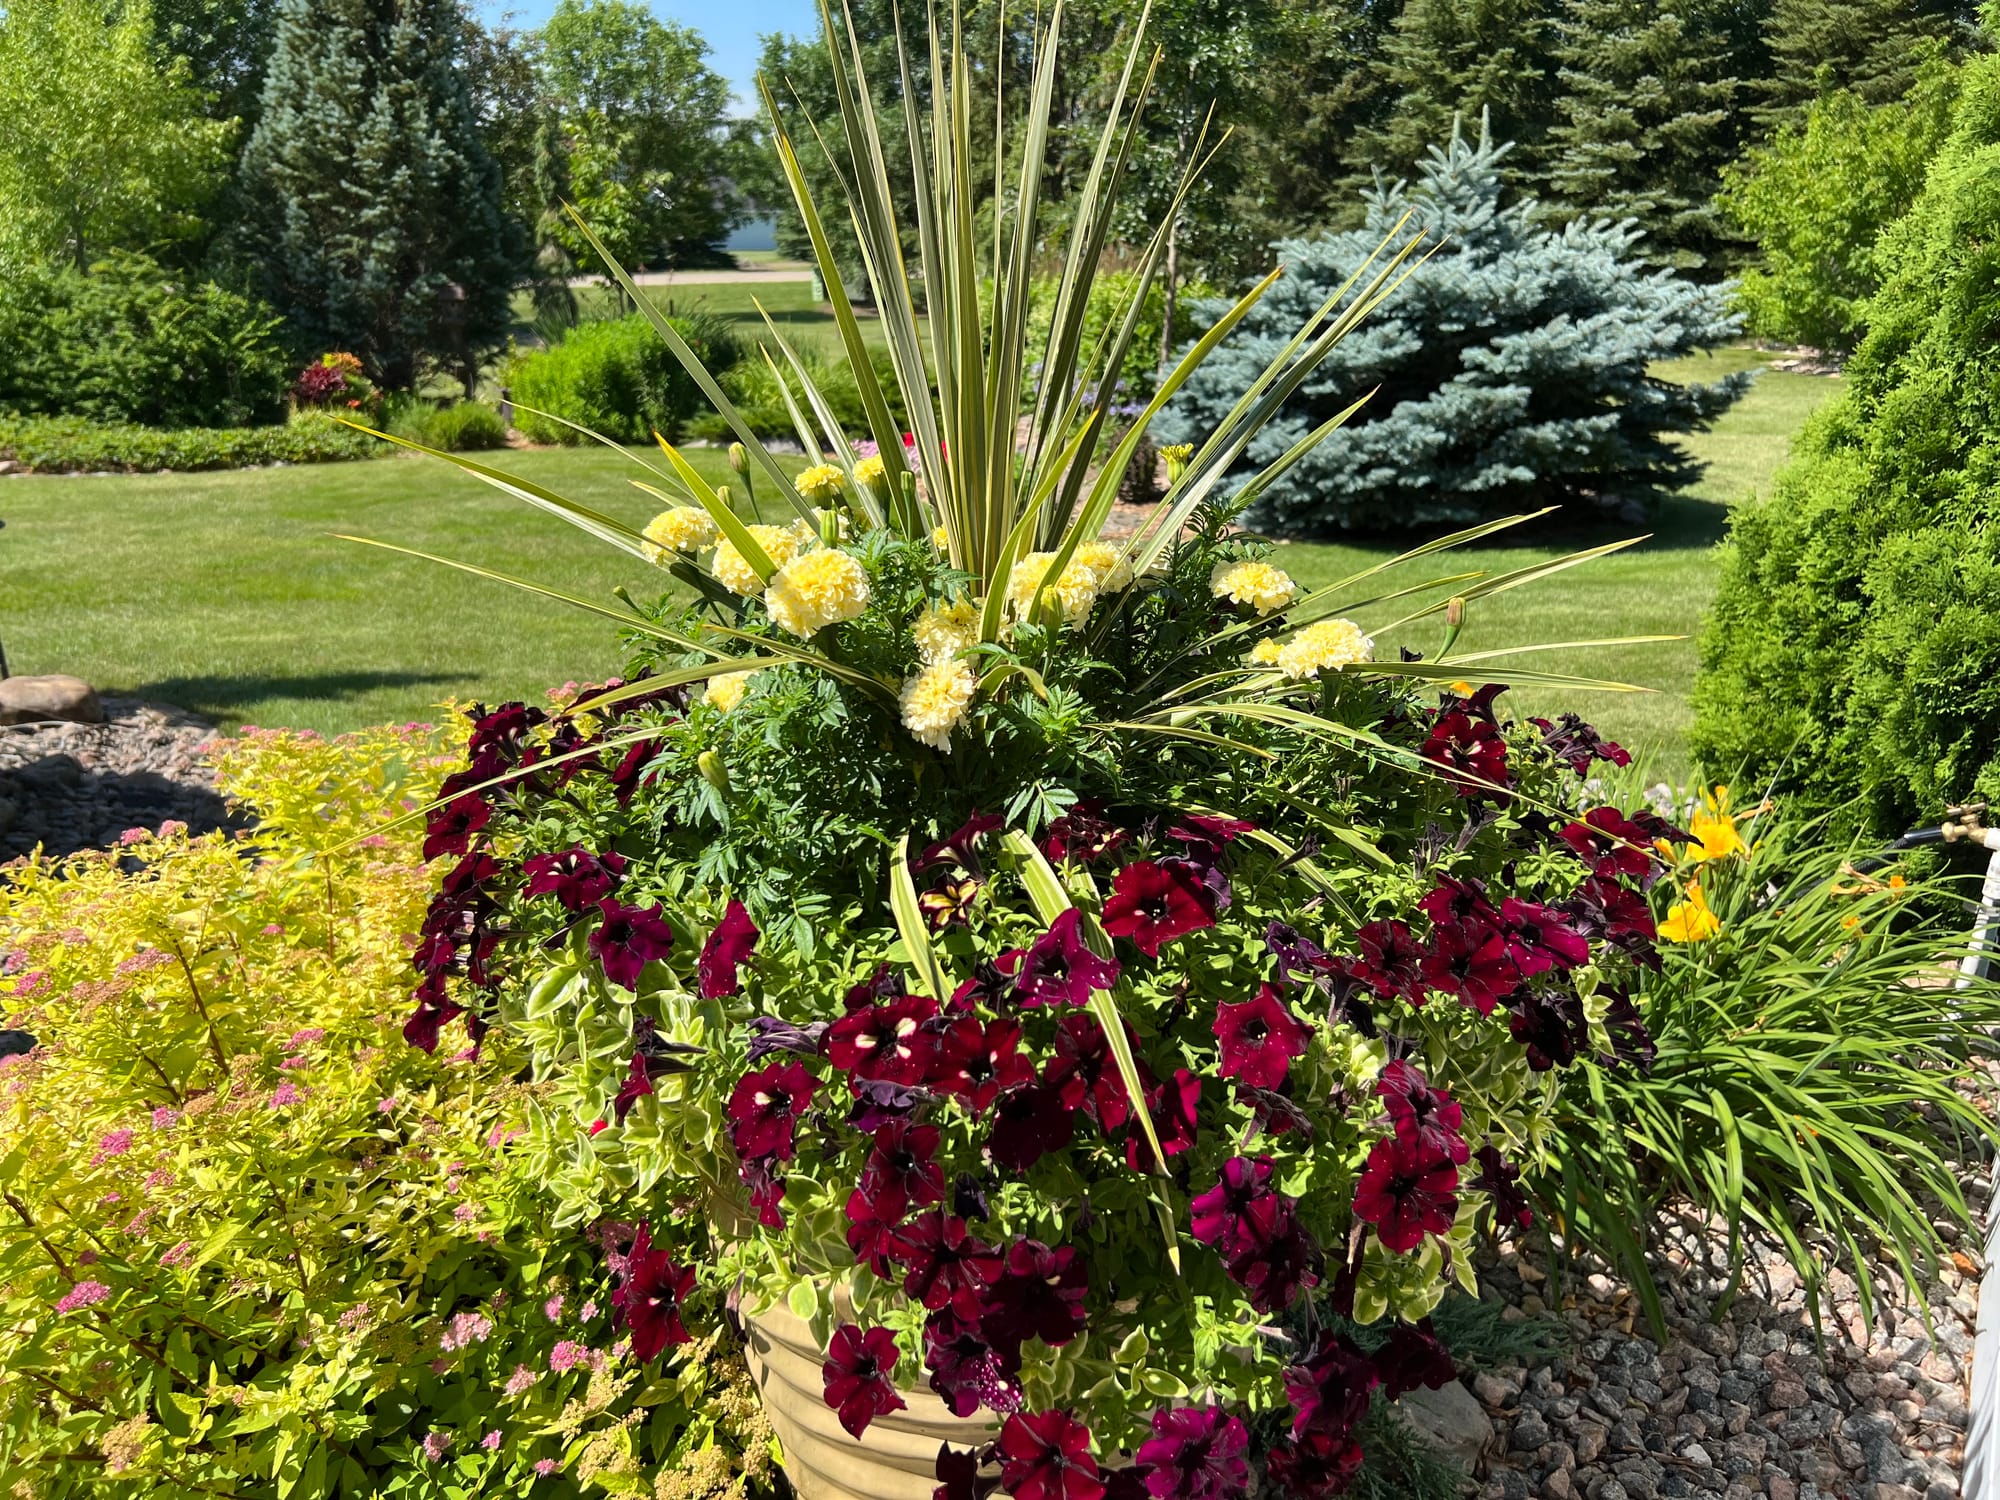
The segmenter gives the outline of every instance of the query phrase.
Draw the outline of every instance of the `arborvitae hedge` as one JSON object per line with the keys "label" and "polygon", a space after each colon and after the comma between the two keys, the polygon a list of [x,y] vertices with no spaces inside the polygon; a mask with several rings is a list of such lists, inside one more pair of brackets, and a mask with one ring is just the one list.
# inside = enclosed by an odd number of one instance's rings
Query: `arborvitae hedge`
{"label": "arborvitae hedge", "polygon": [[2000,98],[2000,58],[1987,54],[1967,64],[1951,136],[1931,166],[1924,192],[1880,247],[1886,281],[1866,311],[1870,331],[1847,368],[1845,395],[1808,428],[1770,500],[1738,511],[1696,690],[1695,751],[1710,772],[1760,784],[1772,780],[1831,812],[1839,825],[1885,832],[1935,817],[1942,804],[1975,794],[2000,798],[2000,434]]}

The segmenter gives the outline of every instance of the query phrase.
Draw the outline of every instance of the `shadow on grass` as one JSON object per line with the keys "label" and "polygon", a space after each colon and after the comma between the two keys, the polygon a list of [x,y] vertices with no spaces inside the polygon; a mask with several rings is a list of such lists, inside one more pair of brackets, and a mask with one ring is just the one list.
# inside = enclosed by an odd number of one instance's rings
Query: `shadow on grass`
{"label": "shadow on grass", "polygon": [[441,684],[456,680],[448,674],[430,672],[365,670],[316,674],[177,677],[143,683],[126,690],[130,696],[177,705],[208,717],[234,717],[237,709],[281,697],[314,701],[351,699],[375,690]]}

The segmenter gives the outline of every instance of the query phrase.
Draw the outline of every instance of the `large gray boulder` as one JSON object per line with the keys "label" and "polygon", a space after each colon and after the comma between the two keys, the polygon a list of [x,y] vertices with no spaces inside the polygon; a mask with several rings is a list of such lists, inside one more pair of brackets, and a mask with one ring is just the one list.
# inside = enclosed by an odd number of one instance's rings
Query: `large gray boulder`
{"label": "large gray boulder", "polygon": [[0,680],[0,726],[56,720],[98,725],[106,720],[95,690],[81,678],[61,674],[37,676],[18,676]]}

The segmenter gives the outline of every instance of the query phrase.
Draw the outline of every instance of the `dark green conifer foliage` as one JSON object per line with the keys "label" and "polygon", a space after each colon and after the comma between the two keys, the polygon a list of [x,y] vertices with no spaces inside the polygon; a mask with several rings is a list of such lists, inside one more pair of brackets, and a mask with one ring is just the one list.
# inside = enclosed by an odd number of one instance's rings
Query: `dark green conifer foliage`
{"label": "dark green conifer foliage", "polygon": [[1720,275],[1744,249],[1713,203],[1724,170],[1743,148],[1746,125],[1742,109],[1762,64],[1757,7],[1737,0],[1569,0],[1558,29],[1563,120],[1554,128],[1550,194],[1572,212],[1636,221],[1646,236],[1643,247],[1656,262],[1707,276]]}
{"label": "dark green conifer foliage", "polygon": [[1978,6],[1970,0],[1774,0],[1764,29],[1773,65],[1756,116],[1765,135],[1796,121],[1810,102],[1836,89],[1847,89],[1871,105],[1904,98],[1916,81],[1920,68],[1941,53],[1960,54],[1976,37]]}
{"label": "dark green conifer foliage", "polygon": [[1562,0],[1406,0],[1375,65],[1380,91],[1392,101],[1380,126],[1358,132],[1350,145],[1350,164],[1366,181],[1376,172],[1391,179],[1412,170],[1436,143],[1451,136],[1456,118],[1474,124],[1486,115],[1495,139],[1512,142],[1504,173],[1509,185],[1540,192],[1545,185],[1551,131],[1560,118],[1556,23]]}
{"label": "dark green conifer foliage", "polygon": [[1774,781],[1796,808],[1830,812],[1838,832],[1888,832],[1937,819],[1943,805],[1977,795],[2000,802],[2000,500],[2000,196],[2000,58],[1988,54],[1966,64],[1951,135],[1932,163],[1923,193],[1877,247],[1885,280],[1866,310],[1867,335],[1846,368],[1844,394],[1809,425],[1770,499],[1736,509],[1717,599],[1704,635],[1692,746],[1708,771],[1760,788]]}
{"label": "dark green conifer foliage", "polygon": [[284,314],[302,350],[349,349],[390,387],[408,387],[430,360],[466,375],[504,336],[521,248],[501,212],[499,171],[482,145],[459,61],[460,21],[452,0],[283,0],[258,125],[245,150],[241,171],[246,212],[239,248],[265,296]]}

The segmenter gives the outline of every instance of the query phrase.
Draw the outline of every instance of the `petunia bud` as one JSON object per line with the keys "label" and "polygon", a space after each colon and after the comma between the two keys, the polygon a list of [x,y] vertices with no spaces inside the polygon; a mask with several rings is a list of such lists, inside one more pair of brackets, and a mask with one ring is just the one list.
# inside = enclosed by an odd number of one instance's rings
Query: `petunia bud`
{"label": "petunia bud", "polygon": [[725,799],[731,794],[731,784],[727,769],[719,755],[712,749],[699,754],[697,763],[700,774]]}

